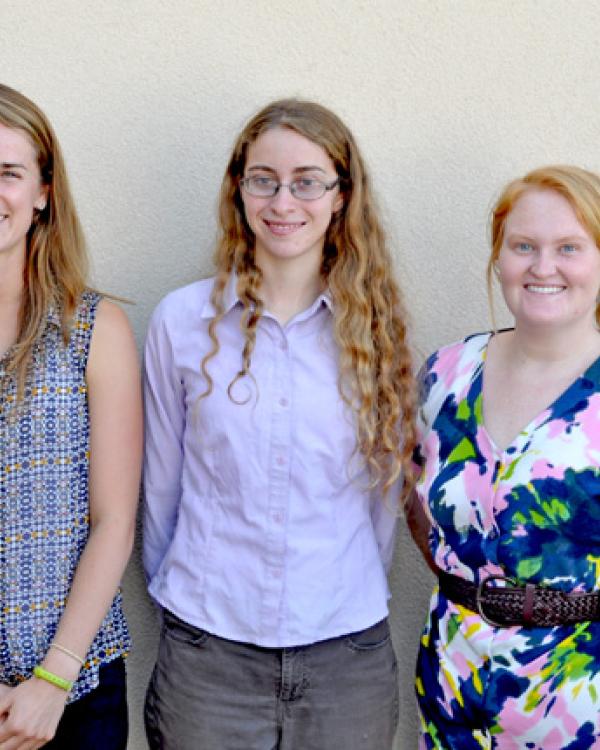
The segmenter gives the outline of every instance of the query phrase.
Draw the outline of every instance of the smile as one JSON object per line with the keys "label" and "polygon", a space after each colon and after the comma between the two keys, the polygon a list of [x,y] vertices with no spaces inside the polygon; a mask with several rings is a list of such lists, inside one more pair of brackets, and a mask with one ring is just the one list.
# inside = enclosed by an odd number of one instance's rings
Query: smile
{"label": "smile", "polygon": [[527,291],[532,292],[538,294],[556,294],[565,291],[566,287],[562,286],[545,286],[529,284],[525,286]]}
{"label": "smile", "polygon": [[270,231],[272,233],[279,236],[285,236],[290,234],[301,228],[305,225],[305,222],[294,222],[296,223],[286,222],[271,221],[265,219],[264,222],[267,227]]}

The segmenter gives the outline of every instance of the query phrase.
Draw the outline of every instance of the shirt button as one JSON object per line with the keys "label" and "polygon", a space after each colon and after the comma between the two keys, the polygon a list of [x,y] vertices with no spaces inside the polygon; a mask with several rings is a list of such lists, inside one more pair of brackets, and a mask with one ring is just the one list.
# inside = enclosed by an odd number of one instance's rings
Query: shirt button
{"label": "shirt button", "polygon": [[277,579],[281,578],[282,574],[282,570],[279,568],[274,568],[276,569],[272,569],[271,573],[273,577]]}
{"label": "shirt button", "polygon": [[273,520],[280,525],[283,521],[283,513],[279,511],[275,511],[272,515]]}
{"label": "shirt button", "polygon": [[285,351],[286,349],[287,351],[287,341],[283,340],[279,342],[279,345],[281,350]]}
{"label": "shirt button", "polygon": [[279,403],[281,407],[287,407],[289,403],[288,399],[284,397],[282,397],[281,399],[280,397]]}
{"label": "shirt button", "polygon": [[285,459],[283,456],[279,456],[276,458],[276,462],[279,466],[283,466],[285,463]]}

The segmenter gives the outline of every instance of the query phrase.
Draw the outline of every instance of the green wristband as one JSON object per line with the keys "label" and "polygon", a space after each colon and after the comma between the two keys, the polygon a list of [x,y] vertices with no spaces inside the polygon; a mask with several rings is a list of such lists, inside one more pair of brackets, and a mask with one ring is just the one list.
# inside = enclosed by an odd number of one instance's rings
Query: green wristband
{"label": "green wristband", "polygon": [[65,679],[47,670],[40,666],[36,666],[33,670],[34,676],[51,684],[67,692],[70,692],[73,686],[73,682]]}

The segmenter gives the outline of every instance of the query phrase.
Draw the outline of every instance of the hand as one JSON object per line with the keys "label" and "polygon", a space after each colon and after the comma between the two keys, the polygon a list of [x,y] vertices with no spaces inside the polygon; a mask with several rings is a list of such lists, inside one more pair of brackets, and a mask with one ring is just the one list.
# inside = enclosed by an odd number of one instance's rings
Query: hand
{"label": "hand", "polygon": [[42,680],[33,677],[14,688],[0,685],[0,750],[37,750],[42,747],[54,737],[60,719],[64,711],[68,693]]}

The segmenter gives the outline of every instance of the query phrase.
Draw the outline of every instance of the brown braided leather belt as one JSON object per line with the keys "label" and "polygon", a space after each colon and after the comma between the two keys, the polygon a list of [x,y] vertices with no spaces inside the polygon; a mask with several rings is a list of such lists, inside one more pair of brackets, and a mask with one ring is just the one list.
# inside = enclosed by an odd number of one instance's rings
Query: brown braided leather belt
{"label": "brown braided leather belt", "polygon": [[[600,620],[600,592],[565,592],[532,584],[519,585],[513,579],[500,575],[491,575],[483,578],[479,585],[443,571],[439,571],[440,590],[448,599],[477,613],[490,625],[504,627],[516,625],[535,627],[547,627],[596,620]],[[495,581],[502,585],[494,586]]]}

